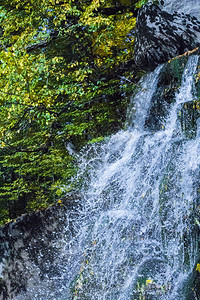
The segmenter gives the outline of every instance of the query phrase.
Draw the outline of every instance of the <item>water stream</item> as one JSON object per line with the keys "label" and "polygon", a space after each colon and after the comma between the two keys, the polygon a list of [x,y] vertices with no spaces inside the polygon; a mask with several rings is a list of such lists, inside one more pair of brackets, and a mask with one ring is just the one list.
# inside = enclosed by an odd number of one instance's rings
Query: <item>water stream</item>
{"label": "water stream", "polygon": [[[132,100],[133,102],[129,111],[127,130],[119,132],[101,145],[92,146],[83,152],[80,158],[80,171],[75,180],[79,182],[81,192],[84,196],[82,208],[76,220],[76,232],[67,242],[62,244],[63,254],[66,258],[62,276],[62,285],[56,287],[56,277],[49,284],[44,282],[37,285],[34,281],[30,282],[29,293],[24,299],[95,300],[129,300],[133,299],[188,300],[183,287],[195,265],[198,252],[197,241],[197,235],[193,229],[196,225],[193,213],[197,206],[200,163],[199,158],[200,142],[199,129],[194,139],[187,139],[181,129],[179,117],[180,111],[184,103],[195,99],[194,75],[196,71],[198,62],[198,56],[193,56],[189,58],[182,76],[182,82],[180,88],[176,93],[174,103],[169,110],[167,118],[163,122],[162,130],[153,133],[145,127],[145,120],[148,115],[152,97],[157,85],[158,80],[163,67],[159,67],[152,73],[143,78],[140,84],[141,88]],[[23,299],[22,294],[19,299]]]}

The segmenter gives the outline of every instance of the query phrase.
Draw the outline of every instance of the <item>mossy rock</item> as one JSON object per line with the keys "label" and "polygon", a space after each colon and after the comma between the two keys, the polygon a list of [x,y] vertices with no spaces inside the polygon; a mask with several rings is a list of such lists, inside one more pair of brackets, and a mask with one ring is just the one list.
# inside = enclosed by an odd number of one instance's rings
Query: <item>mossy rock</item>
{"label": "mossy rock", "polygon": [[182,132],[182,135],[187,139],[191,139],[195,138],[197,133],[199,120],[200,116],[200,111],[198,106],[196,100],[192,101],[186,102],[180,105],[180,109],[178,112],[178,118],[180,123],[180,127]]}

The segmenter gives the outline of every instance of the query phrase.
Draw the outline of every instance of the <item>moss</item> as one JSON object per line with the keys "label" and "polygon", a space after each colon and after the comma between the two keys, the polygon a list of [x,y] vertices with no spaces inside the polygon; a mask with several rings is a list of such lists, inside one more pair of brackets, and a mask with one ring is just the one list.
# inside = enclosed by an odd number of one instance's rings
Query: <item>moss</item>
{"label": "moss", "polygon": [[190,101],[183,104],[181,104],[181,107],[179,111],[179,116],[178,116],[181,128],[183,135],[186,139],[192,139],[196,137],[198,126],[198,120],[200,116],[200,112],[197,107],[196,102],[197,101]]}

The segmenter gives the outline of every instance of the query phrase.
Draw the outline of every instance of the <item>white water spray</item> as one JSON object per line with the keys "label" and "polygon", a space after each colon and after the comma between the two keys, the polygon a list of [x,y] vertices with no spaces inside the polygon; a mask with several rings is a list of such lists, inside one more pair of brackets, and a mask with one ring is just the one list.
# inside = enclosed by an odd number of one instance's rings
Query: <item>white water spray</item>
{"label": "white water spray", "polygon": [[[194,140],[185,139],[182,133],[178,115],[184,102],[195,100],[194,78],[198,62],[198,56],[191,56],[188,61],[183,73],[181,86],[175,97],[175,101],[170,110],[163,130],[153,133],[144,128],[145,120],[148,115],[152,97],[155,91],[162,68],[161,66],[141,81],[141,89],[133,100],[134,104],[129,113],[130,126],[127,131],[122,131],[111,137],[108,142],[100,146],[93,146],[82,158],[79,177],[84,183],[80,191],[84,194],[83,207],[77,220],[77,234],[68,242],[63,250],[68,258],[64,276],[65,280],[62,287],[60,299],[71,300],[124,300],[141,299],[164,300],[171,299],[188,300],[180,288],[194,267],[197,251],[197,243],[196,238],[191,229],[195,221],[192,215],[196,205],[199,170],[200,163],[199,159],[200,139],[198,135]],[[55,298],[54,291],[45,296],[46,292],[38,291],[32,299],[50,300]],[[130,116],[136,107],[136,111],[134,119]]]}

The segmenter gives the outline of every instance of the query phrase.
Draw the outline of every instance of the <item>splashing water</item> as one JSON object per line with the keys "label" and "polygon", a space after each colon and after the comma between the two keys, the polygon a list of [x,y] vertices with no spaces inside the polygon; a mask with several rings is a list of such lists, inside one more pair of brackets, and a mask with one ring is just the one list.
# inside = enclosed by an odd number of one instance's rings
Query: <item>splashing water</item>
{"label": "splashing water", "polygon": [[63,276],[62,287],[58,287],[60,294],[56,297],[52,287],[46,286],[34,288],[30,285],[29,290],[33,294],[29,299],[101,300],[158,299],[162,300],[173,299],[187,300],[182,288],[194,266],[197,254],[197,236],[193,229],[195,221],[192,213],[197,205],[198,191],[200,137],[198,133],[194,139],[186,139],[181,131],[179,116],[182,104],[195,99],[194,77],[198,62],[198,56],[193,56],[189,58],[182,76],[181,86],[175,97],[175,102],[171,107],[163,129],[153,133],[144,128],[145,119],[148,115],[152,97],[157,85],[158,79],[162,70],[162,66],[157,68],[154,72],[146,76],[141,82],[141,89],[136,95],[133,100],[136,110],[134,118],[130,115],[134,113],[133,105],[129,112],[129,125],[128,130],[122,131],[111,137],[109,141],[100,146],[92,146],[81,158],[81,171],[78,176],[78,180],[82,183],[81,191],[84,196],[82,210],[76,218],[77,230],[75,235],[63,246],[63,253],[67,258]]}

